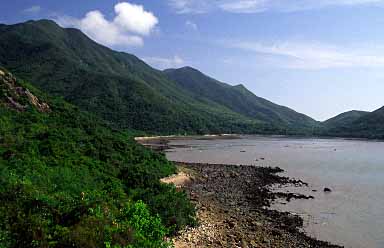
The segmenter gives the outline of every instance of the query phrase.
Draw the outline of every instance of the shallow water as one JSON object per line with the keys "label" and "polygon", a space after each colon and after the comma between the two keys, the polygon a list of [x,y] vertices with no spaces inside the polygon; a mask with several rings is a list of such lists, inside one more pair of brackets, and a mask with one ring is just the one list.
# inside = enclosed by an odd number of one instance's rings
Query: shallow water
{"label": "shallow water", "polygon": [[[286,204],[282,203],[275,203],[273,208],[300,214],[305,220],[305,232],[314,237],[349,247],[384,247],[384,142],[335,139],[307,139],[272,137],[245,136],[237,139],[199,140],[194,139],[178,140],[171,141],[171,145],[181,146],[167,152],[167,156],[170,160],[192,162],[239,164],[252,164],[260,166],[278,166],[285,170],[284,175],[300,179],[310,184],[309,188],[285,188],[277,190],[283,191],[298,192],[315,196],[314,200],[294,200]],[[324,186],[332,189],[332,193],[323,193]]]}

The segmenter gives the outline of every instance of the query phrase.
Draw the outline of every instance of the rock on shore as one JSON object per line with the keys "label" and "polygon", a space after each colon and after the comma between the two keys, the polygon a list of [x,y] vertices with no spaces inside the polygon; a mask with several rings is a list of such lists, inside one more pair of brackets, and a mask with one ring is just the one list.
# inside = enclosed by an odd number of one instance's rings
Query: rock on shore
{"label": "rock on shore", "polygon": [[278,168],[270,168],[246,166],[203,164],[179,163],[183,171],[188,170],[191,178],[184,186],[191,200],[196,203],[199,226],[187,229],[174,239],[175,248],[204,247],[296,247],[339,247],[328,243],[316,240],[305,235],[300,229],[304,221],[299,216],[266,209],[275,198],[311,198],[307,196],[285,193],[275,193],[268,189],[273,184],[294,184],[298,186],[306,186],[303,182],[279,176],[275,173],[283,171]]}

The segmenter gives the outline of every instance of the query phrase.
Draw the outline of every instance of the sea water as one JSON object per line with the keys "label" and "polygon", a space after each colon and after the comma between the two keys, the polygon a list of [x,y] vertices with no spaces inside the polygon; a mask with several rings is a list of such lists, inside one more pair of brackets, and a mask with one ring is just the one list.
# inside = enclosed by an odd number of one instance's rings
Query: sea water
{"label": "sea water", "polygon": [[[177,161],[228,164],[243,164],[261,166],[277,166],[285,170],[282,175],[302,180],[309,183],[309,187],[287,187],[274,189],[279,191],[296,192],[315,196],[314,200],[292,200],[288,203],[280,200],[273,204],[272,208],[301,215],[304,220],[304,231],[310,236],[348,247],[384,247],[384,142],[380,142],[360,140],[295,138],[283,137],[244,136],[234,139],[194,139],[172,140],[169,145],[176,147],[167,151],[167,157],[171,160]],[[322,190],[326,187],[333,191],[327,194]]]}

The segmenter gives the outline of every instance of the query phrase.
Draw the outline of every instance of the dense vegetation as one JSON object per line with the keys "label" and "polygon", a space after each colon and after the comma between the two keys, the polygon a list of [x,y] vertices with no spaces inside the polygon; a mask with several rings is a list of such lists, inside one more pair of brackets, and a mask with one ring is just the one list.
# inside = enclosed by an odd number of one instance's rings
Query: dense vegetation
{"label": "dense vegetation", "polygon": [[[205,92],[209,92],[212,88],[222,95],[212,100],[210,94],[200,98],[196,98],[196,92],[179,82],[174,82],[163,72],[153,69],[135,56],[125,53],[113,51],[94,42],[78,30],[74,29],[63,29],[51,21],[41,20],[12,25],[0,25],[0,64],[15,73],[18,77],[33,82],[38,88],[57,96],[62,96],[66,100],[82,109],[96,114],[117,128],[126,128],[146,131],[147,132],[175,134],[194,133],[204,134],[209,133],[273,133],[278,134],[307,132],[309,126],[316,122],[308,117],[255,96],[243,87],[230,87],[224,84],[217,84],[203,76],[200,87],[207,82]],[[191,75],[187,73],[182,80],[187,79]]]}
{"label": "dense vegetation", "polygon": [[184,192],[179,192],[172,186],[159,183],[159,178],[175,173],[175,166],[162,155],[154,153],[138,144],[127,133],[110,129],[97,118],[84,112],[60,99],[46,96],[26,83],[18,81],[9,74],[4,75],[0,72],[0,247],[147,247],[168,247],[163,236],[172,234],[186,225],[194,223],[194,208],[189,202]]}
{"label": "dense vegetation", "polygon": [[260,120],[266,123],[271,123],[277,126],[283,127],[287,130],[287,134],[292,133],[297,133],[301,132],[306,133],[310,132],[314,126],[318,125],[315,120],[303,114],[298,113],[286,107],[275,104],[265,99],[256,96],[242,85],[232,86],[218,81],[205,75],[196,69],[188,67],[177,69],[170,69],[163,71],[170,79],[178,83],[180,87],[186,90],[192,94],[194,98],[212,105],[219,104],[237,113],[239,113],[249,118]]}
{"label": "dense vegetation", "polygon": [[[311,134],[335,136],[384,139],[384,107],[371,113],[356,111],[345,113],[320,124],[304,115],[256,96],[241,85],[231,86],[213,79],[192,68],[173,69],[162,72],[151,68],[133,55],[113,51],[92,41],[78,30],[61,28],[51,21],[44,20],[12,25],[0,25],[0,66],[5,66],[21,77],[32,81],[35,87],[0,71],[0,247],[168,247],[164,237],[173,234],[186,225],[193,225],[195,221],[194,209],[184,193],[169,185],[161,184],[159,179],[175,172],[176,168],[163,155],[152,152],[133,141],[133,133],[122,130],[140,130],[144,132],[181,134],[188,133],[252,133],[275,134]],[[47,95],[37,89],[42,89],[56,97]]]}
{"label": "dense vegetation", "polygon": [[338,115],[325,121],[322,123],[325,128],[345,127],[349,125],[351,123],[368,114],[370,112],[352,110],[354,111],[349,111]]}
{"label": "dense vegetation", "polygon": [[176,134],[239,133],[268,134],[294,134],[374,138],[384,138],[382,123],[383,114],[381,109],[371,113],[353,111],[342,114],[323,123],[319,123],[304,115],[256,96],[241,85],[233,86],[217,81],[190,67],[160,71],[153,69],[135,56],[125,53],[113,51],[94,42],[77,29],[62,29],[54,21],[42,20],[12,25],[0,25],[0,65],[10,69],[19,77],[33,82],[35,86],[53,95],[58,96],[84,110],[95,114],[105,120],[108,125],[119,130],[139,130],[145,133]]}
{"label": "dense vegetation", "polygon": [[339,115],[323,123],[322,128],[317,130],[317,134],[325,136],[348,137],[359,138],[380,139],[384,139],[384,107],[372,112],[354,111],[347,112]]}

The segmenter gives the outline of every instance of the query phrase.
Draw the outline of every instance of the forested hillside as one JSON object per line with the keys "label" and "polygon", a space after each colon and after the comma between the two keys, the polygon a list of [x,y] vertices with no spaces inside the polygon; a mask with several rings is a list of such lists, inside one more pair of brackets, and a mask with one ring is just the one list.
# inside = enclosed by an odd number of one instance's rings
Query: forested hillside
{"label": "forested hillside", "polygon": [[353,122],[364,116],[368,114],[370,112],[352,110],[354,111],[349,111],[338,115],[334,117],[323,122],[323,124],[326,128],[330,129],[335,128],[345,127],[349,125]]}
{"label": "forested hillside", "polygon": [[[227,92],[227,86],[219,87],[222,94],[219,99],[207,95],[202,98],[196,98],[196,94],[191,87],[184,87],[191,81],[175,82],[162,72],[152,68],[136,57],[127,53],[117,52],[96,43],[76,29],[63,29],[51,20],[41,20],[12,25],[0,25],[0,65],[12,70],[18,77],[29,80],[37,87],[56,96],[60,96],[84,110],[94,113],[118,128],[142,130],[151,133],[175,134],[196,133],[302,133],[301,127],[306,128],[314,123],[312,119],[287,108],[276,105],[255,96],[244,88],[234,87]],[[201,81],[192,81],[198,85],[205,84],[206,77]]]}
{"label": "forested hillside", "polygon": [[10,25],[0,25],[0,65],[11,70],[20,78],[30,81],[39,89],[52,95],[60,97],[85,111],[92,113],[101,118],[111,127],[121,130],[139,130],[149,134],[202,134],[225,133],[264,134],[291,134],[352,137],[379,138],[384,136],[381,119],[383,110],[379,110],[369,113],[361,111],[353,111],[342,114],[323,123],[318,122],[305,115],[283,106],[278,105],[257,96],[241,85],[233,86],[216,80],[191,67],[161,71],[154,69],[133,55],[121,52],[117,52],[96,43],[86,36],[79,30],[62,28],[52,21],[42,20]]}
{"label": "forested hillside", "polygon": [[167,176],[175,172],[175,166],[162,155],[154,153],[135,142],[130,134],[111,129],[98,118],[91,114],[86,113],[58,98],[53,98],[37,90],[28,83],[18,80],[1,68],[0,70],[0,247],[154,247],[166,247],[164,235],[171,235],[176,231],[188,224],[194,224],[194,209],[183,192],[178,191],[172,186],[159,183],[159,178]]}
{"label": "forested hillside", "polygon": [[300,130],[305,130],[309,131],[312,127],[318,125],[315,120],[303,114],[298,113],[286,107],[275,104],[265,99],[258,97],[248,90],[242,85],[232,86],[218,81],[205,75],[196,69],[188,67],[177,69],[169,69],[164,71],[167,76],[179,84],[184,89],[191,93],[195,99],[213,104],[217,104],[222,105],[235,112],[243,115],[249,118],[260,120],[266,123],[272,123],[277,126],[286,127],[290,131],[294,132]]}
{"label": "forested hillside", "polygon": [[329,120],[324,123],[320,132],[319,131],[320,135],[332,136],[347,137],[359,138],[380,139],[384,139],[384,107],[372,112],[354,111],[344,113]]}

